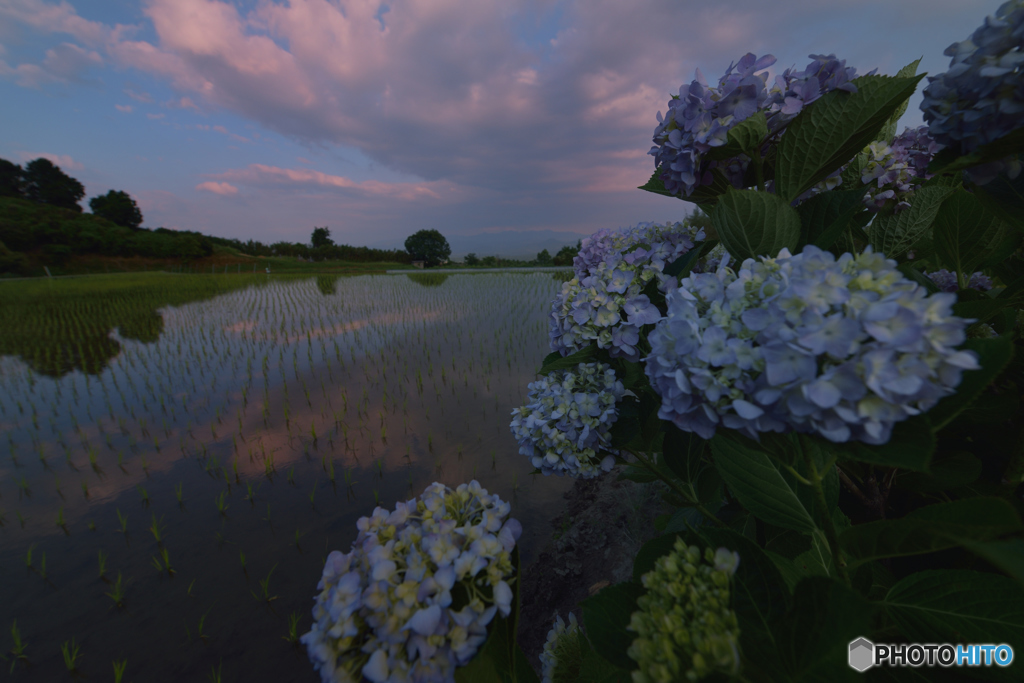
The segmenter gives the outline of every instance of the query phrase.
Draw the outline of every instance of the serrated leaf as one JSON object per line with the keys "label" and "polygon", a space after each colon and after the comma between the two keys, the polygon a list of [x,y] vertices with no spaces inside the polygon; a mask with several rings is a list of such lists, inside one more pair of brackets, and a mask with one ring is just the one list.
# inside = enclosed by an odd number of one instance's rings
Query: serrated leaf
{"label": "serrated leaf", "polygon": [[[903,101],[903,102],[890,117],[882,128],[877,138],[891,144],[898,131],[898,123],[900,119],[906,111],[909,103],[909,97]],[[901,69],[894,75],[897,77],[911,77],[915,76],[921,59],[919,58]]]}
{"label": "serrated leaf", "polygon": [[871,75],[854,79],[858,92],[831,91],[806,107],[789,125],[780,140],[775,172],[775,190],[785,201],[792,201],[849,161],[874,139],[887,120],[914,91],[922,76],[902,78]]}
{"label": "serrated leaf", "polygon": [[733,186],[730,183],[719,169],[715,168],[710,171],[712,178],[712,182],[708,185],[703,185],[695,188],[689,197],[681,197],[684,199],[698,205],[704,212],[709,212],[717,203],[722,195]]}
{"label": "serrated leaf", "polygon": [[896,424],[893,428],[889,441],[880,445],[869,445],[855,441],[831,444],[830,449],[843,457],[863,462],[885,466],[926,472],[936,447],[936,440],[927,414],[917,416]]}
{"label": "serrated leaf", "polygon": [[910,642],[1009,643],[1018,648],[1024,644],[1024,589],[1012,580],[1001,575],[958,569],[939,569],[919,572],[904,578],[891,588],[883,603],[887,615]]}
{"label": "serrated leaf", "polygon": [[710,442],[715,466],[732,493],[747,510],[767,523],[784,528],[810,533],[816,529],[812,515],[766,453],[760,450],[756,443],[738,435],[725,435],[721,430]]}
{"label": "serrated leaf", "polygon": [[765,112],[759,111],[733,126],[728,132],[726,144],[719,147],[713,147],[704,155],[704,159],[711,161],[730,159],[741,154],[752,156],[768,136]]}
{"label": "serrated leaf", "polygon": [[997,255],[1003,256],[1008,237],[1016,237],[1008,226],[985,208],[976,196],[959,188],[944,200],[934,222],[934,241],[937,253],[943,264],[952,271],[968,278],[981,265]]}
{"label": "serrated leaf", "polygon": [[1019,583],[1024,584],[1024,539],[1014,538],[987,542],[965,542],[964,547],[1006,573]]}
{"label": "serrated leaf", "polygon": [[658,167],[647,182],[643,185],[637,188],[643,190],[653,193],[669,197],[677,197],[665,189],[665,185],[661,178],[661,168]]}
{"label": "serrated leaf", "polygon": [[839,538],[840,546],[847,557],[848,567],[852,570],[863,563],[878,559],[916,555],[962,546],[966,542],[992,541],[1003,535],[1021,530],[1021,521],[1011,505],[1000,498],[978,497],[921,507],[898,520],[882,520],[856,525],[843,532]]}
{"label": "serrated leaf", "polygon": [[899,258],[926,234],[935,221],[944,200],[953,192],[952,188],[936,186],[918,188],[910,199],[910,207],[897,212],[878,214],[866,230],[873,247],[890,258]]}
{"label": "serrated leaf", "polygon": [[749,190],[736,190],[730,188],[719,200],[711,214],[712,225],[726,250],[738,261],[765,255],[775,257],[782,248],[796,249],[800,240],[801,223],[799,214],[786,202],[774,194]]}
{"label": "serrated leaf", "polygon": [[639,584],[632,581],[608,586],[593,596],[581,602],[584,630],[591,646],[613,665],[626,669],[631,669],[636,665],[626,652],[636,635],[627,629],[632,613],[637,610],[637,599],[647,591]]}
{"label": "serrated leaf", "polygon": [[999,375],[1009,362],[1013,353],[1013,343],[1010,337],[998,337],[987,339],[972,339],[963,344],[963,349],[972,351],[977,354],[981,369],[964,371],[960,384],[955,393],[944,398],[929,411],[929,418],[935,430],[943,428],[971,404],[992,381]]}
{"label": "serrated leaf", "polygon": [[565,357],[560,356],[550,362],[546,362],[537,373],[541,375],[546,375],[557,370],[565,370],[574,368],[581,363],[592,362],[596,353],[596,349],[592,344]]}
{"label": "serrated leaf", "polygon": [[833,190],[818,194],[801,203],[796,209],[801,221],[801,230],[800,245],[812,244],[823,250],[829,249],[844,231],[855,214],[866,210],[863,203],[863,191],[857,190],[837,191]]}

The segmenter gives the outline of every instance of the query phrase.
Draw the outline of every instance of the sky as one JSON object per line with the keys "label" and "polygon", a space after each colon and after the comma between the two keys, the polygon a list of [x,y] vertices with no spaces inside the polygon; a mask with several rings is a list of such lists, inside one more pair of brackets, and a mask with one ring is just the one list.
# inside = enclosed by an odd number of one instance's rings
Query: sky
{"label": "sky", "polygon": [[[514,257],[573,242],[598,230],[679,220],[694,208],[689,203],[637,190],[655,170],[649,151],[658,113],[698,69],[713,83],[746,52],[777,57],[770,77],[789,67],[805,68],[810,54],[835,54],[859,71],[892,74],[920,56],[920,70],[935,75],[949,68],[943,49],[967,37],[1003,0],[388,0],[90,0],[0,0],[0,157],[20,164],[44,156],[85,185],[87,199],[113,189],[126,191],[139,203],[145,226],[184,229],[246,240],[308,242],[314,226],[328,226],[336,243],[401,249],[406,237],[419,229],[437,229],[449,239],[455,255],[468,250]],[[921,84],[901,124],[918,126]]]}

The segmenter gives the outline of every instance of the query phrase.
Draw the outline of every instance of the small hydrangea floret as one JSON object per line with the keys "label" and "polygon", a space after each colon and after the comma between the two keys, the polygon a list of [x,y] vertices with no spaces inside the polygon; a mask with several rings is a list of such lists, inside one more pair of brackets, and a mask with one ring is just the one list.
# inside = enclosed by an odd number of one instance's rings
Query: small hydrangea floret
{"label": "small hydrangea floret", "polygon": [[783,249],[776,258],[747,259],[735,271],[723,263],[715,273],[693,274],[667,295],[668,312],[649,337],[652,350],[646,359],[646,373],[662,400],[659,416],[708,440],[719,426],[739,430],[756,439],[760,432],[817,433],[834,442],[857,440],[876,445],[888,442],[894,424],[931,408],[959,384],[963,370],[978,369],[976,353],[955,348],[964,341],[968,321],[951,314],[957,296],[947,293],[928,294],[926,289],[901,275],[894,262],[868,249],[860,255],[843,254],[840,258],[809,245],[795,257]]}
{"label": "small hydrangea floret", "polygon": [[626,391],[609,365],[595,363],[579,363],[574,369],[555,371],[530,384],[527,404],[513,411],[510,427],[520,446],[520,452],[530,458],[533,465],[545,474],[569,475],[580,478],[592,478],[613,468],[615,460],[609,449],[611,442],[610,430],[617,418],[616,405]]}
{"label": "small hydrangea floret", "polygon": [[419,498],[398,503],[392,512],[380,507],[357,521],[358,534],[349,553],[330,552],[318,588],[311,631],[300,637],[324,683],[404,681],[438,683],[454,681],[454,669],[469,662],[487,637],[487,627],[497,613],[508,617],[512,607],[514,572],[511,555],[523,527],[509,516],[510,505],[485,490],[474,480],[453,490],[437,482],[429,486]]}
{"label": "small hydrangea floret", "polygon": [[632,675],[633,683],[674,683],[678,681],[695,681],[717,674],[729,676],[739,672],[739,627],[736,614],[730,607],[731,578],[739,565],[739,554],[725,548],[700,550],[697,546],[687,546],[682,539],[677,539],[671,552],[657,560],[654,569],[642,576],[641,581],[647,592],[637,600],[639,611],[632,613],[629,630],[638,634],[626,652],[639,665]]}
{"label": "small hydrangea floret", "polygon": [[[554,679],[556,672],[559,668],[569,668],[574,664],[578,665],[581,654],[578,639],[581,635],[581,630],[574,613],[568,612],[568,625],[557,613],[553,625],[547,635],[540,658],[542,666],[542,672],[541,683],[563,683]],[[575,661],[569,663],[570,658]]]}
{"label": "small hydrangea floret", "polygon": [[[926,272],[925,275],[935,283],[938,288],[944,292],[956,292],[960,290],[959,283],[958,274],[945,269],[941,269],[933,272]],[[992,280],[982,272],[978,271],[971,274],[967,280],[967,288],[979,291],[987,291],[993,288]]]}
{"label": "small hydrangea floret", "polygon": [[623,231],[602,230],[583,240],[580,251],[574,260],[574,277],[565,283],[553,301],[549,322],[550,347],[565,356],[594,342],[602,349],[608,349],[613,357],[623,357],[633,361],[640,360],[637,345],[643,325],[657,322],[661,317],[660,311],[642,291],[654,279],[660,284],[664,282],[663,268],[696,247],[704,238],[703,229],[683,222],[667,224],[643,223]]}

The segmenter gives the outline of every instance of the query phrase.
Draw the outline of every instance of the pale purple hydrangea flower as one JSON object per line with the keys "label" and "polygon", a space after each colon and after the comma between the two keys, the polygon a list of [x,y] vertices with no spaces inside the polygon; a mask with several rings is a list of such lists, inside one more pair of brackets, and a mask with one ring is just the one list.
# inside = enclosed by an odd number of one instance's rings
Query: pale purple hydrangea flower
{"label": "pale purple hydrangea flower", "polygon": [[[943,53],[951,58],[949,71],[930,78],[920,106],[931,136],[942,146],[955,148],[962,154],[967,154],[1002,137],[1024,125],[1024,4],[1024,0],[1008,0],[967,39],[950,45]],[[965,174],[978,184],[989,182],[1002,170],[1007,169],[1011,178],[1016,177],[1021,168],[1019,156],[1009,158],[968,169]]]}
{"label": "pale purple hydrangea flower", "polygon": [[[937,285],[939,289],[945,292],[955,292],[959,291],[958,277],[956,272],[952,272],[946,269],[941,269],[936,271],[923,273],[928,277]],[[968,288],[980,291],[987,291],[993,288],[992,280],[982,272],[979,271],[972,274],[968,280]]]}
{"label": "pale purple hydrangea flower", "polygon": [[530,458],[533,465],[545,474],[568,475],[579,478],[592,478],[611,469],[615,459],[609,452],[611,440],[610,431],[618,416],[616,406],[626,392],[610,366],[600,363],[581,363],[571,370],[556,371],[528,385],[528,404],[512,411],[511,429],[520,444],[520,452]]}
{"label": "pale purple hydrangea flower", "polygon": [[602,230],[583,240],[580,251],[574,260],[575,277],[564,283],[560,292],[553,301],[549,322],[550,347],[565,356],[595,341],[600,349],[609,349],[612,357],[623,357],[635,361],[640,359],[636,347],[641,326],[658,322],[662,314],[642,291],[651,280],[664,281],[664,267],[695,247],[705,237],[702,229],[679,222],[671,224],[642,223],[622,231]]}
{"label": "pale purple hydrangea flower", "polygon": [[846,253],[837,260],[833,255],[808,245],[801,254],[793,256],[785,249],[775,258],[747,259],[736,272],[723,263],[715,273],[693,274],[667,295],[668,315],[650,335],[652,351],[645,361],[651,384],[663,400],[658,416],[706,439],[712,437],[719,426],[740,430],[753,438],[765,431],[817,433],[834,442],[857,440],[876,445],[889,441],[893,424],[930,409],[939,399],[954,392],[964,369],[978,369],[976,354],[954,348],[965,340],[967,321],[951,315],[956,295],[941,293],[928,296],[925,289],[902,276],[894,262],[868,250],[858,256]]}
{"label": "pale purple hydrangea flower", "polygon": [[712,183],[712,171],[718,169],[736,188],[742,188],[750,159],[745,155],[719,161],[709,161],[704,156],[712,149],[726,144],[729,130],[758,111],[765,112],[769,134],[776,137],[804,107],[832,90],[857,91],[852,81],[857,71],[832,55],[811,55],[812,62],[803,70],[788,69],[777,77],[771,91],[767,87],[768,74],[763,70],[775,63],[775,57],[768,55],[759,58],[749,52],[736,63],[731,65],[715,87],[710,87],[698,68],[691,85],[681,87],[678,95],[669,101],[664,119],[659,111],[653,139],[655,145],[650,151],[666,189],[675,195],[689,197],[698,187]]}
{"label": "pale purple hydrangea flower", "polygon": [[[448,683],[454,681],[454,669],[469,662],[487,637],[487,626],[497,613],[507,617],[511,611],[513,568],[510,555],[523,529],[517,520],[508,517],[511,506],[473,481],[453,490],[437,482],[429,486],[419,498],[397,504],[394,512],[377,507],[371,516],[358,519],[359,532],[349,553],[330,552],[318,588],[312,629],[299,639],[307,646],[309,656],[324,683],[391,682]],[[470,596],[469,602],[455,611],[452,592],[458,588]]]}

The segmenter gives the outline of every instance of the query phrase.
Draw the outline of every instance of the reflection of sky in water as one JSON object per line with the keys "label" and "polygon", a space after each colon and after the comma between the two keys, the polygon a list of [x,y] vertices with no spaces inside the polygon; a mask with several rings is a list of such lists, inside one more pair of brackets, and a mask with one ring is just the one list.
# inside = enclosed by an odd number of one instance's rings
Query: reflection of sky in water
{"label": "reflection of sky in water", "polygon": [[[5,517],[0,539],[1,600],[25,636],[59,654],[58,642],[89,633],[95,664],[124,656],[139,664],[135,679],[202,678],[232,644],[254,654],[232,668],[237,674],[299,676],[293,680],[316,680],[303,655],[295,657],[284,641],[288,612],[298,611],[304,632],[324,554],[331,548],[347,549],[355,535],[354,519],[372,510],[376,496],[385,507],[415,495],[435,479],[453,486],[473,478],[513,503],[513,514],[524,523],[523,559],[528,562],[547,533],[569,480],[533,477],[508,430],[509,412],[520,403],[546,349],[548,303],[560,284],[547,274],[454,275],[429,287],[402,276],[339,278],[332,288],[314,280],[278,282],[163,311],[164,331],[152,345],[119,338],[124,350],[98,377],[75,372],[56,380],[32,374],[20,360],[0,357],[0,430],[11,454],[0,463],[0,509]],[[98,578],[97,552],[105,552],[111,579],[120,570],[130,582],[127,612],[110,610],[109,586]],[[154,515],[162,526],[176,577],[159,576],[150,561],[160,548],[149,528]],[[274,565],[278,598],[269,612],[249,593]],[[195,624],[206,609],[217,634],[206,646],[195,634]],[[25,567],[25,554],[34,543],[33,572]],[[47,552],[47,579],[40,577],[39,558]],[[118,533],[121,513],[128,521],[128,537]],[[229,507],[222,516],[215,502],[220,495]],[[68,533],[55,522],[62,511]],[[240,570],[243,552],[250,572]]]}

